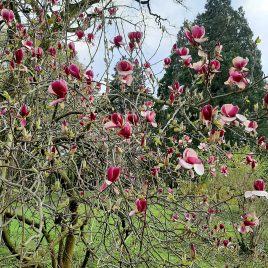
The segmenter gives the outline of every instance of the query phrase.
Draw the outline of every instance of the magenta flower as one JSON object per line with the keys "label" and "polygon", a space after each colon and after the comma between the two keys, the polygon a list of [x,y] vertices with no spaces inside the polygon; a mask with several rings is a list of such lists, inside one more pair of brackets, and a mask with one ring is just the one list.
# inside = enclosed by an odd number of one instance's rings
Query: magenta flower
{"label": "magenta flower", "polygon": [[115,36],[112,42],[116,47],[120,47],[124,44],[123,41],[123,37],[120,35],[116,36]]}
{"label": "magenta flower", "polygon": [[122,127],[120,131],[117,134],[120,136],[126,138],[124,139],[129,139],[131,137],[132,133],[132,128],[130,123],[128,122],[126,122]]}
{"label": "magenta flower", "polygon": [[31,50],[33,47],[33,41],[29,40],[22,40],[22,45],[28,49]]}
{"label": "magenta flower", "polygon": [[140,198],[142,199],[137,199],[135,202],[135,203],[137,207],[137,211],[140,213],[144,213],[146,211],[147,207],[147,200],[144,198]]}
{"label": "magenta flower", "polygon": [[241,71],[246,71],[248,70],[244,67],[248,64],[249,61],[248,58],[245,58],[245,59],[239,56],[238,56],[232,60],[233,66],[234,66],[236,70]]}
{"label": "magenta flower", "polygon": [[157,126],[157,122],[156,124],[155,119],[156,113],[153,111],[144,111],[146,112],[142,112],[143,117],[144,116],[147,123],[151,123],[152,126],[155,127]]}
{"label": "magenta flower", "polygon": [[171,62],[171,58],[168,57],[164,59],[164,68],[168,68],[170,66]]}
{"label": "magenta flower", "polygon": [[25,127],[27,123],[26,117],[30,114],[30,112],[26,104],[23,104],[20,109],[19,112],[19,116],[20,114],[21,118],[20,122],[22,127]]}
{"label": "magenta flower", "polygon": [[205,35],[205,28],[202,26],[195,25],[191,27],[191,31],[186,30],[185,33],[185,35],[191,45],[195,45],[195,43],[202,43],[208,40],[204,37]]}
{"label": "magenta flower", "polygon": [[256,196],[262,197],[266,197],[268,200],[268,192],[266,191],[265,190],[265,182],[261,179],[259,179],[255,181],[253,187],[254,185],[254,190],[252,191],[246,191],[244,195],[246,199],[247,198],[250,198]]}
{"label": "magenta flower", "polygon": [[17,64],[21,64],[23,60],[24,56],[24,53],[22,48],[20,48],[16,50],[15,53],[15,61]]}
{"label": "magenta flower", "polygon": [[77,30],[75,33],[79,40],[81,40],[85,35],[83,30]]}
{"label": "magenta flower", "polygon": [[189,54],[189,49],[185,47],[182,47],[180,48],[176,51],[177,55],[181,57],[181,59],[186,60],[190,58],[192,56],[190,55]]}
{"label": "magenta flower", "polygon": [[143,35],[142,32],[137,31],[135,32],[130,32],[128,33],[128,37],[130,41],[130,42],[135,43],[133,42],[140,43],[141,40]]}
{"label": "magenta flower", "polygon": [[3,19],[3,21],[4,19],[9,26],[10,24],[14,19],[14,14],[12,10],[6,9],[2,9],[1,11],[1,15]]}
{"label": "magenta flower", "polygon": [[263,101],[265,106],[268,107],[268,93],[264,96]]}
{"label": "magenta flower", "polygon": [[110,166],[107,170],[106,178],[105,182],[101,185],[100,190],[101,192],[105,190],[107,187],[113,183],[114,183],[119,179],[120,175],[120,168],[115,166],[116,167]]}
{"label": "magenta flower", "polygon": [[79,67],[75,64],[70,64],[69,67],[69,71],[72,76],[79,80],[81,79],[81,75]]}
{"label": "magenta flower", "polygon": [[128,112],[127,121],[131,123],[133,125],[138,125],[139,121],[139,116],[137,114],[130,112]]}
{"label": "magenta flower", "polygon": [[49,47],[48,49],[48,53],[53,57],[55,57],[57,53],[56,48],[52,47]]}
{"label": "magenta flower", "polygon": [[228,79],[225,83],[227,85],[233,85],[238,86],[239,89],[244,89],[249,82],[248,81],[245,77],[246,73],[244,74],[240,73],[242,72],[230,70],[229,74],[229,78]]}
{"label": "magenta flower", "polygon": [[208,128],[208,126],[211,122],[212,124],[213,118],[217,112],[217,110],[210,105],[210,104],[206,105],[201,109],[200,115],[200,118],[204,125],[205,124]]}
{"label": "magenta flower", "polygon": [[179,163],[182,167],[186,169],[190,169],[194,168],[195,172],[199,175],[203,175],[204,173],[204,166],[202,162],[198,157],[197,153],[192,149],[190,148],[186,148],[183,153],[183,157],[179,159]]}
{"label": "magenta flower", "polygon": [[66,97],[68,91],[68,87],[66,81],[64,80],[57,80],[53,82],[52,82],[48,89],[49,93],[53,94],[53,95],[57,96],[58,99],[50,103],[50,106],[53,106],[64,101]]}
{"label": "magenta flower", "polygon": [[121,128],[123,125],[123,118],[121,114],[119,113],[113,113],[110,118],[110,121],[106,122],[108,123],[105,123],[104,127],[108,129],[111,128]]}
{"label": "magenta flower", "polygon": [[256,130],[258,126],[257,122],[255,121],[251,121],[247,120],[242,123],[245,125],[245,131],[248,132],[253,132],[253,134],[256,134],[257,133]]}
{"label": "magenta flower", "polygon": [[246,118],[242,115],[238,114],[239,108],[236,104],[235,106],[232,104],[225,104],[221,107],[221,111],[222,115],[221,117],[223,121],[228,122],[234,121],[237,118],[243,122],[244,121],[246,121]]}
{"label": "magenta flower", "polygon": [[39,59],[42,58],[42,57],[44,53],[43,49],[40,47],[36,47],[38,48],[32,48],[32,57],[35,57]]}
{"label": "magenta flower", "polygon": [[126,60],[121,60],[121,61],[117,63],[116,68],[117,71],[120,76],[124,76],[131,75],[133,72],[133,65],[130,61]]}
{"label": "magenta flower", "polygon": [[259,225],[259,220],[256,216],[254,212],[253,214],[247,213],[249,214],[246,214],[241,217],[242,219],[242,223],[239,227],[238,230],[240,233],[244,233],[251,232],[253,231],[251,227],[255,227]]}

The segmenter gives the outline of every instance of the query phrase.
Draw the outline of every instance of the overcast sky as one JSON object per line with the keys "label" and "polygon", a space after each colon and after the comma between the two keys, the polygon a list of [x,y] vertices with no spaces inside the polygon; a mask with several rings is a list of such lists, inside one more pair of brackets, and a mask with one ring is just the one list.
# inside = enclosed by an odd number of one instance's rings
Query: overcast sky
{"label": "overcast sky", "polygon": [[[153,21],[153,19],[146,16],[147,32],[146,38],[143,47],[146,59],[150,59],[150,63],[153,64],[153,68],[155,72],[159,72],[163,67],[162,59],[170,55],[170,50],[176,39],[176,35],[186,18],[192,22],[198,13],[202,13],[204,10],[204,6],[207,0],[185,0],[186,9],[179,5],[175,4],[173,0],[152,0],[151,3],[152,12],[159,14],[170,21],[171,25],[166,23],[165,25],[170,34],[164,34],[160,47],[158,47],[159,42],[162,32]],[[242,6],[245,12],[246,17],[255,37],[259,36],[262,40],[259,48],[262,53],[262,59],[263,71],[268,75],[268,0],[232,0],[232,4],[235,9]],[[95,61],[92,66],[95,73],[101,73],[104,71],[103,56],[104,49],[100,48]],[[88,64],[88,49],[86,45],[80,42],[76,45],[79,51],[79,58],[86,67]],[[121,16],[128,19],[137,20],[137,14],[133,13],[125,8],[119,10]],[[118,34],[117,29],[113,26],[107,29],[111,38]],[[130,0],[116,0],[120,3],[132,5],[134,1]],[[130,25],[128,25],[125,32],[132,31],[135,29]],[[136,2],[133,7],[138,7]],[[114,55],[118,60],[119,55]],[[157,48],[158,48],[158,52],[154,55]],[[163,73],[158,75],[161,77]]]}

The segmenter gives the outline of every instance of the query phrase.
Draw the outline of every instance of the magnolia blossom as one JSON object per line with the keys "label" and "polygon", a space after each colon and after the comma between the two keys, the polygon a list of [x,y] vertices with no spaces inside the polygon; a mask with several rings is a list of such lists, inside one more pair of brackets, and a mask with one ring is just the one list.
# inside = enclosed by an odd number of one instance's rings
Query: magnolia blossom
{"label": "magnolia blossom", "polygon": [[121,61],[117,63],[116,67],[117,73],[118,71],[120,81],[128,85],[129,87],[132,83],[133,79],[132,75],[134,66],[133,65],[130,61],[126,60],[121,60]]}
{"label": "magnolia blossom", "polygon": [[190,55],[189,54],[189,49],[185,47],[182,47],[177,50],[176,51],[177,55],[181,57],[181,59],[186,60],[190,58],[192,56]]}
{"label": "magnolia blossom", "polygon": [[255,181],[253,187],[254,185],[254,190],[252,191],[246,191],[244,195],[246,199],[247,198],[250,198],[256,196],[262,197],[266,197],[268,200],[268,192],[266,191],[265,190],[265,182],[261,179],[259,179]]}
{"label": "magnolia blossom", "polygon": [[213,119],[215,116],[217,112],[217,109],[212,107],[210,104],[208,104],[204,106],[201,110],[200,115],[200,119],[203,123],[205,125],[208,127],[209,124],[212,123]]}
{"label": "magnolia blossom", "polygon": [[191,45],[194,45],[196,43],[202,43],[208,40],[205,37],[205,28],[202,26],[195,25],[193,26],[192,26],[190,31],[185,30],[185,35]]}
{"label": "magnolia blossom", "polygon": [[228,79],[225,83],[227,85],[235,85],[239,87],[237,88],[244,89],[248,83],[248,80],[245,78],[246,74],[240,73],[242,72],[230,70],[229,74],[229,78]]}
{"label": "magnolia blossom", "polygon": [[22,45],[28,49],[31,50],[33,47],[33,41],[29,40],[22,40]]}
{"label": "magnolia blossom", "polygon": [[69,71],[72,76],[79,80],[81,79],[81,75],[79,67],[75,64],[70,64],[68,68],[69,68]]}
{"label": "magnolia blossom", "polygon": [[167,57],[169,58],[165,58],[164,61],[164,68],[168,68],[170,66],[171,62],[171,58]]}
{"label": "magnolia blossom", "polygon": [[131,40],[129,41],[133,43],[137,42],[135,43],[140,43],[141,40],[143,35],[142,32],[137,31],[135,32],[129,32],[128,34],[128,38]]}
{"label": "magnolia blossom", "polygon": [[123,42],[123,37],[120,35],[116,36],[115,36],[112,42],[115,46],[116,47],[120,47],[125,44]]}
{"label": "magnolia blossom", "polygon": [[242,233],[252,232],[253,231],[251,227],[255,227],[259,225],[259,220],[256,216],[254,212],[253,214],[247,213],[249,214],[246,214],[241,217],[242,221],[242,222],[238,229],[239,232]]}
{"label": "magnolia blossom", "polygon": [[20,48],[16,50],[15,53],[15,61],[17,64],[21,64],[23,60],[24,56],[24,53],[22,48]]}
{"label": "magnolia blossom", "polygon": [[14,14],[12,10],[6,9],[2,9],[1,11],[1,15],[3,19],[3,21],[4,19],[9,26],[10,24],[14,19]]}
{"label": "magnolia blossom", "polygon": [[197,153],[192,149],[190,148],[186,148],[183,153],[183,157],[179,159],[179,164],[183,167],[187,169],[191,169],[194,168],[195,172],[199,175],[203,175],[204,173],[204,166],[202,162],[198,157]]}
{"label": "magnolia blossom", "polygon": [[132,127],[130,123],[128,122],[126,122],[122,127],[120,131],[117,133],[118,135],[127,139],[129,139],[131,137],[132,133]]}
{"label": "magnolia blossom", "polygon": [[137,213],[143,213],[143,215],[146,211],[147,207],[147,200],[144,198],[140,198],[135,201],[136,209],[130,212],[129,215],[130,216],[132,216]]}
{"label": "magnolia blossom", "polygon": [[235,120],[236,118],[243,122],[244,121],[246,121],[246,119],[243,115],[239,114],[238,115],[239,108],[236,104],[235,106],[232,104],[224,104],[221,108],[221,112],[222,114],[221,119],[226,122],[230,122]]}
{"label": "magnolia blossom", "polygon": [[251,165],[252,169],[255,169],[257,164],[257,161],[253,158],[251,154],[250,154],[246,156],[246,160],[245,158],[247,164]]}
{"label": "magnolia blossom", "polygon": [[79,40],[81,40],[85,35],[84,31],[82,30],[77,30],[75,33]]}
{"label": "magnolia blossom", "polygon": [[139,116],[137,114],[130,112],[128,112],[127,119],[127,121],[134,125],[137,125],[139,122]]}
{"label": "magnolia blossom", "polygon": [[245,125],[245,131],[248,132],[253,132],[255,134],[257,133],[256,130],[258,126],[257,122],[255,121],[251,121],[247,120],[242,123]]}
{"label": "magnolia blossom", "polygon": [[123,125],[123,118],[121,114],[119,113],[113,113],[110,117],[110,121],[109,121],[106,123],[105,123],[104,127],[108,129],[111,128],[121,128]]}
{"label": "magnolia blossom", "polygon": [[19,112],[19,116],[20,114],[21,118],[20,122],[22,127],[25,127],[27,123],[26,118],[30,113],[30,112],[26,104],[23,104],[20,109]]}
{"label": "magnolia blossom", "polygon": [[221,170],[220,170],[222,174],[226,177],[229,173],[228,169],[226,165],[222,165],[221,168]]}
{"label": "magnolia blossom", "polygon": [[58,97],[58,99],[54,101],[53,101],[48,105],[53,106],[64,101],[66,97],[68,91],[68,87],[66,81],[64,80],[57,80],[53,82],[52,82],[48,89],[49,93],[50,93]]}
{"label": "magnolia blossom", "polygon": [[268,93],[264,96],[263,100],[264,106],[266,106],[268,109]]}
{"label": "magnolia blossom", "polygon": [[48,53],[53,57],[55,57],[57,53],[57,52],[56,48],[52,47],[49,47],[48,49]]}
{"label": "magnolia blossom", "polygon": [[155,119],[156,113],[153,111],[144,111],[146,112],[142,112],[142,114],[145,118],[147,123],[151,123],[152,126],[155,127],[157,126],[157,122],[156,124]]}
{"label": "magnolia blossom", "polygon": [[244,67],[248,64],[249,61],[248,58],[245,58],[245,59],[239,56],[238,56],[232,60],[233,65],[236,70],[241,71],[245,71],[249,70]]}
{"label": "magnolia blossom", "polygon": [[107,169],[107,173],[105,182],[101,185],[100,189],[101,193],[103,191],[110,185],[118,180],[120,176],[120,168],[115,166],[116,167],[111,166]]}
{"label": "magnolia blossom", "polygon": [[89,33],[87,36],[87,42],[92,45],[94,45],[93,41],[94,39],[94,34],[93,33]]}
{"label": "magnolia blossom", "polygon": [[219,61],[215,59],[213,60],[211,60],[209,64],[210,70],[210,71],[214,73],[219,72],[220,66],[221,66]]}

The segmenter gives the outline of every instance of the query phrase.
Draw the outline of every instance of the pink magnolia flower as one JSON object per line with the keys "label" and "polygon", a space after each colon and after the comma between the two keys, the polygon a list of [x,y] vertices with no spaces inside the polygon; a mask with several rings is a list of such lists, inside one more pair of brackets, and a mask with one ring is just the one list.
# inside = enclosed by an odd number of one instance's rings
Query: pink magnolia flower
{"label": "pink magnolia flower", "polygon": [[197,153],[192,149],[190,148],[186,148],[183,153],[183,157],[179,159],[179,163],[183,168],[190,169],[194,168],[195,172],[199,175],[203,175],[204,173],[204,166],[202,162],[198,157]]}
{"label": "pink magnolia flower", "polygon": [[241,217],[242,219],[242,223],[239,227],[238,230],[240,233],[244,233],[251,232],[253,231],[251,227],[255,227],[259,225],[259,220],[256,216],[254,212],[253,214],[247,213],[249,214],[246,214]]}
{"label": "pink magnolia flower", "polygon": [[254,186],[253,184],[255,190],[251,191],[246,191],[244,195],[246,199],[247,198],[250,198],[256,196],[262,197],[266,197],[268,200],[268,192],[266,191],[265,190],[265,182],[261,179],[259,179],[254,182]]}
{"label": "pink magnolia flower", "polygon": [[129,75],[133,73],[133,65],[130,61],[126,60],[121,60],[121,61],[117,63],[116,68],[118,72],[118,74],[124,76]]}
{"label": "pink magnolia flower", "polygon": [[210,68],[210,71],[215,73],[218,72],[219,72],[220,66],[221,66],[219,61],[215,59],[213,60],[211,60],[209,64]]}
{"label": "pink magnolia flower", "polygon": [[235,106],[232,104],[225,104],[221,107],[221,111],[222,115],[221,117],[223,121],[228,122],[234,121],[237,117],[241,122],[246,121],[246,118],[242,115],[238,114],[239,108],[236,104]]}
{"label": "pink magnolia flower", "polygon": [[15,53],[15,61],[17,64],[21,64],[23,60],[24,56],[24,53],[22,48],[20,48],[16,50]]}
{"label": "pink magnolia flower", "polygon": [[200,118],[204,125],[206,125],[208,127],[209,124],[212,123],[213,119],[217,112],[216,108],[214,108],[209,104],[205,105],[201,110],[200,114]]}
{"label": "pink magnolia flower", "polygon": [[195,43],[202,43],[208,40],[204,37],[205,35],[205,28],[203,26],[195,25],[193,26],[192,26],[190,31],[186,30],[185,33],[185,35],[191,45],[195,45]]}
{"label": "pink magnolia flower", "polygon": [[77,30],[75,33],[79,40],[81,40],[85,35],[84,31],[82,30]]}
{"label": "pink magnolia flower", "polygon": [[245,125],[245,131],[248,132],[253,132],[255,134],[257,133],[256,130],[258,126],[257,122],[255,121],[251,121],[247,120],[242,123]]}
{"label": "pink magnolia flower", "polygon": [[76,53],[75,43],[74,42],[70,42],[69,44],[68,42],[68,48],[71,52],[72,55],[75,55]]}
{"label": "pink magnolia flower", "polygon": [[234,85],[238,86],[239,89],[244,89],[249,82],[248,81],[245,77],[245,75],[238,71],[233,71],[232,69],[229,73],[229,77],[227,81],[224,83],[227,85]]}
{"label": "pink magnolia flower", "polygon": [[189,54],[189,49],[185,47],[182,47],[180,48],[176,51],[177,55],[181,57],[181,59],[186,60],[190,58],[192,56],[190,55]]}
{"label": "pink magnolia flower", "polygon": [[226,177],[229,173],[228,169],[226,165],[222,165],[221,168],[220,172]]}
{"label": "pink magnolia flower", "polygon": [[42,58],[42,57],[44,53],[43,49],[40,47],[36,47],[38,48],[32,48],[32,57],[35,57],[39,59]]}
{"label": "pink magnolia flower", "polygon": [[57,48],[51,47],[48,48],[48,53],[53,57],[55,57],[57,52],[56,49]]}
{"label": "pink magnolia flower", "polygon": [[25,127],[27,123],[26,117],[30,114],[30,112],[26,104],[23,104],[20,109],[19,112],[19,116],[20,114],[21,118],[20,122],[22,127]]}
{"label": "pink magnolia flower", "polygon": [[133,65],[130,61],[126,60],[121,60],[121,61],[117,63],[116,67],[117,73],[118,71],[120,81],[130,86],[133,80],[132,75],[134,66]]}
{"label": "pink magnolia flower", "polygon": [[9,26],[10,24],[14,19],[14,14],[12,10],[6,9],[2,9],[1,11],[1,15],[3,19],[3,21],[4,19]]}
{"label": "pink magnolia flower", "polygon": [[266,106],[268,109],[268,93],[264,96],[263,100],[264,106]]}
{"label": "pink magnolia flower", "polygon": [[241,71],[246,71],[249,70],[244,67],[248,64],[249,61],[248,58],[245,58],[245,59],[239,56],[238,56],[232,60],[233,66],[234,66],[236,70]]}
{"label": "pink magnolia flower", "polygon": [[168,68],[170,66],[171,62],[171,58],[168,57],[164,59],[164,68]]}
{"label": "pink magnolia flower", "polygon": [[153,111],[144,111],[146,112],[142,112],[143,117],[144,116],[147,123],[151,123],[152,126],[155,127],[157,126],[157,122],[156,124],[155,119],[156,113]]}
{"label": "pink magnolia flower", "polygon": [[246,156],[246,160],[245,158],[247,164],[251,165],[252,169],[255,169],[257,164],[257,161],[253,158],[254,157],[250,154]]}
{"label": "pink magnolia flower", "polygon": [[69,67],[69,71],[72,76],[79,80],[81,79],[81,75],[79,67],[75,64],[70,64]]}
{"label": "pink magnolia flower", "polygon": [[53,101],[48,105],[53,106],[64,101],[66,97],[68,91],[68,87],[66,81],[64,80],[57,80],[53,82],[52,82],[48,89],[49,93],[50,93],[58,97],[58,99],[54,101]]}
{"label": "pink magnolia flower", "polygon": [[132,216],[139,213],[145,214],[147,207],[147,200],[144,198],[140,198],[135,201],[136,209],[130,212],[129,215],[130,216]]}
{"label": "pink magnolia flower", "polygon": [[107,169],[107,173],[105,182],[101,185],[100,190],[101,192],[105,190],[107,187],[113,183],[114,183],[119,179],[120,175],[120,168],[115,166],[116,167],[111,166]]}
{"label": "pink magnolia flower", "polygon": [[90,33],[87,35],[87,39],[88,43],[94,45],[93,42],[94,38],[94,34],[92,33]]}
{"label": "pink magnolia flower", "polygon": [[121,114],[119,113],[113,113],[110,118],[110,121],[106,122],[108,123],[105,123],[104,127],[108,129],[111,128],[121,128],[123,125],[123,118]]}
{"label": "pink magnolia flower", "polygon": [[116,47],[120,47],[124,44],[123,41],[123,37],[120,35],[116,36],[115,36],[112,42],[115,46]]}
{"label": "pink magnolia flower", "polygon": [[137,199],[135,202],[135,203],[137,207],[137,211],[140,213],[142,213],[146,211],[147,207],[147,200],[144,198],[140,198],[142,199]]}
{"label": "pink magnolia flower", "polygon": [[129,139],[131,137],[132,133],[132,128],[130,123],[128,122],[126,122],[122,127],[120,131],[117,134],[120,136],[124,137],[125,139]]}
{"label": "pink magnolia flower", "polygon": [[134,125],[137,125],[139,122],[139,116],[137,114],[130,112],[128,112],[127,121]]}
{"label": "pink magnolia flower", "polygon": [[153,176],[158,177],[158,175],[160,171],[160,167],[158,166],[156,166],[150,169],[152,170],[150,171]]}
{"label": "pink magnolia flower", "polygon": [[141,40],[143,35],[142,32],[137,31],[135,32],[130,32],[128,33],[128,37],[130,41],[130,42],[134,43],[137,42],[135,43],[140,43]]}
{"label": "pink magnolia flower", "polygon": [[33,47],[33,41],[29,40],[22,40],[22,45],[28,49],[31,50]]}

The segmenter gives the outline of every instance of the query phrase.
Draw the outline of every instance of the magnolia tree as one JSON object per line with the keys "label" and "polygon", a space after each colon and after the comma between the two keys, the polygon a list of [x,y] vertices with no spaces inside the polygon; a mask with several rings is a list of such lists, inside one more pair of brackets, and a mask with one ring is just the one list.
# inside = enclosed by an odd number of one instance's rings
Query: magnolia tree
{"label": "magnolia tree", "polygon": [[[259,103],[258,112],[259,116],[254,118],[249,114],[240,114],[234,99],[238,93],[251,92],[266,77],[261,77],[253,83],[249,80],[248,60],[237,55],[230,64],[229,76],[225,80],[231,91],[219,96],[212,95],[213,77],[221,75],[222,44],[218,43],[212,48],[206,47],[205,29],[198,25],[189,26],[185,31],[185,47],[177,48],[175,44],[172,49],[181,65],[191,73],[193,79],[190,85],[182,85],[176,80],[170,87],[170,96],[166,99],[158,99],[154,93],[158,86],[158,77],[151,68],[155,63],[148,60],[143,48],[146,35],[145,12],[149,12],[162,28],[164,20],[151,12],[150,1],[137,1],[135,8],[121,5],[117,6],[115,1],[7,1],[1,5],[1,117],[0,121],[1,131],[1,170],[1,205],[1,259],[4,267],[54,267],[154,267],[166,265],[170,267],[209,265],[213,267],[232,267],[243,261],[265,266],[266,255],[264,251],[265,225],[267,221],[265,181],[266,167],[264,161],[268,147],[268,138],[258,136],[258,122],[267,116],[268,94],[263,90],[263,103]],[[88,46],[89,66],[85,67],[77,61],[77,50],[82,41]],[[120,15],[121,9],[132,8],[144,18],[135,24]],[[95,61],[98,49],[102,49],[104,71],[102,75],[95,73]],[[227,103],[220,107],[211,107],[210,101],[228,95],[233,95],[233,103]],[[169,106],[171,112],[163,125],[156,121],[156,116]],[[240,148],[224,138],[226,132],[241,139]],[[201,59],[197,62],[192,62],[188,46],[193,47]],[[170,58],[163,56],[159,69],[164,70],[171,64]],[[116,33],[110,40],[108,33],[109,27],[115,27]],[[134,75],[137,68],[142,71],[142,80]],[[119,113],[114,104],[119,98],[121,107]],[[117,73],[112,76],[114,67]]]}

